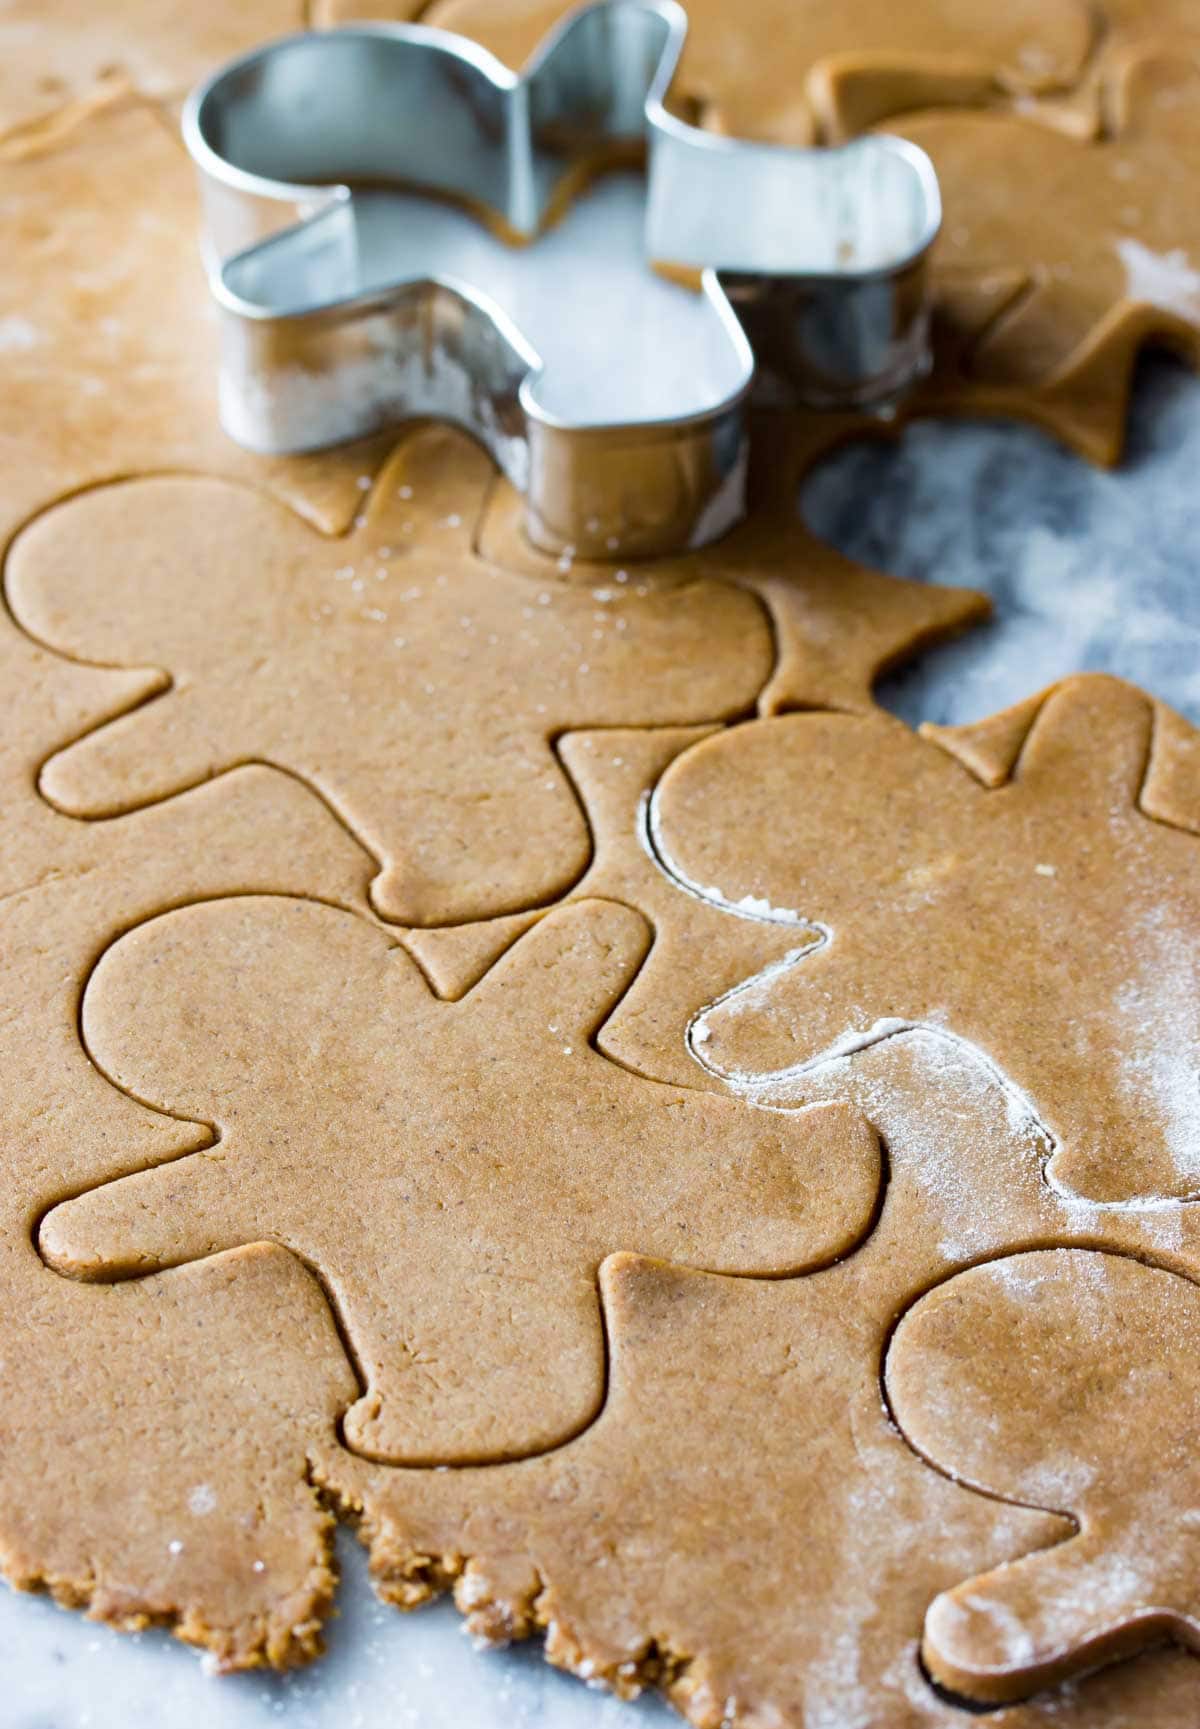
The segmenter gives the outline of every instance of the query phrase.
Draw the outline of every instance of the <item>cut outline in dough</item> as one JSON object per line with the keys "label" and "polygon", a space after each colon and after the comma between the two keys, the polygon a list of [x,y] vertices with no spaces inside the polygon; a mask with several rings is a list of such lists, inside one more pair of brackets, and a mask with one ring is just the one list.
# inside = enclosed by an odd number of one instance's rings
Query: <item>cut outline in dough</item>
{"label": "cut outline in dough", "polygon": [[[1088,1561],[1101,1562],[1107,1549],[1103,1534],[1109,1526],[1117,1539],[1127,1532],[1112,1514],[1121,1499],[1111,1480],[1120,1475],[1120,1465],[1107,1459],[1087,1458],[1090,1479],[1100,1474],[1100,1493],[1089,1492],[1089,1481],[1073,1491],[1065,1481],[1057,1498],[1064,1503],[1048,1510],[1044,1498],[1020,1497],[980,1480],[981,1475],[1003,1476],[1003,1470],[958,1471],[911,1435],[901,1415],[905,1399],[892,1384],[893,1353],[922,1303],[954,1284],[994,1270],[1002,1274],[1011,1263],[1047,1262],[1062,1255],[1072,1268],[1079,1260],[1120,1263],[1191,1286],[1200,1313],[1200,1271],[1166,1264],[1140,1248],[1098,1241],[1017,1245],[949,1270],[904,1305],[889,1334],[881,1364],[882,1398],[895,1426],[914,1453],[945,1478],[1009,1506],[1050,1511],[1075,1527],[1058,1541],[1027,1552],[985,1575],[940,1594],[927,1611],[922,1653],[922,1670],[953,1704],[975,1711],[1019,1703],[1032,1695],[1160,1647],[1163,1637],[1195,1656],[1200,1648],[1196,1613],[1188,1614],[1179,1603],[1148,1604],[1134,1613],[1113,1607],[1110,1621],[1097,1620],[1085,1642],[1073,1638],[1040,1653],[1018,1620],[1010,1629],[1028,1663],[1014,1659],[1012,1665],[960,1668],[953,1654],[943,1660],[937,1649],[938,1628],[951,1629],[961,1618],[960,1598],[973,1611],[977,1600],[966,1593],[971,1584],[985,1585],[1036,1565],[1044,1556],[1068,1554],[1077,1542],[1088,1557],[1077,1559],[1082,1578]],[[1008,1615],[1008,1606],[983,1600],[990,1616]],[[1078,1582],[1065,1610],[1081,1614]],[[1145,1589],[1135,1576],[1127,1587],[1132,1596]],[[1136,1518],[1126,1522],[1129,1530],[1140,1527]],[[946,1420],[934,1417],[935,1429]],[[1014,1474],[1023,1468],[1014,1461]]]}
{"label": "cut outline in dough", "polygon": [[[224,725],[216,699],[222,684],[206,678],[202,665],[189,669],[185,657],[195,649],[187,624],[173,648],[162,635],[163,625],[146,624],[148,652],[136,656],[159,675],[160,684],[116,716],[100,722],[50,754],[42,768],[41,795],[65,815],[102,819],[160,801],[210,777],[209,761],[223,769],[245,761],[267,761],[296,775],[336,811],[366,850],[379,858],[384,841],[404,840],[404,845],[390,844],[378,885],[372,890],[372,905],[387,922],[433,927],[473,923],[482,918],[553,906],[585,875],[593,844],[587,817],[557,759],[555,740],[566,732],[617,727],[641,729],[666,725],[683,725],[752,713],[758,694],[771,679],[778,656],[778,640],[772,612],[759,596],[745,593],[740,586],[700,567],[678,582],[653,571],[629,586],[627,602],[639,616],[632,621],[644,625],[641,644],[635,629],[626,638],[615,633],[615,625],[595,651],[600,691],[595,697],[583,690],[555,695],[549,681],[559,663],[571,672],[568,637],[578,632],[585,653],[592,601],[583,585],[549,581],[545,574],[497,566],[492,558],[478,558],[473,549],[478,543],[478,524],[497,480],[494,467],[481,450],[462,436],[432,423],[419,423],[405,430],[396,442],[391,459],[371,482],[365,522],[360,512],[349,533],[362,530],[363,540],[315,535],[311,551],[318,569],[335,561],[343,545],[348,554],[375,555],[390,522],[384,511],[397,514],[388,489],[399,475],[438,489],[433,504],[458,499],[465,513],[454,510],[443,520],[429,517],[424,530],[412,535],[411,552],[401,540],[395,554],[396,585],[405,582],[404,555],[420,562],[411,575],[431,590],[444,586],[431,574],[454,575],[460,584],[436,602],[443,612],[461,602],[472,614],[487,601],[489,571],[504,579],[505,591],[526,604],[533,625],[543,624],[556,632],[556,659],[550,662],[544,690],[532,692],[522,726],[513,731],[514,745],[495,773],[503,798],[502,813],[492,821],[508,820],[510,804],[518,778],[527,794],[537,790],[544,803],[542,761],[554,766],[554,795],[561,819],[569,803],[572,808],[572,834],[564,834],[556,858],[563,880],[549,882],[550,864],[542,866],[527,898],[515,898],[516,886],[500,881],[490,887],[482,866],[470,879],[483,887],[461,882],[444,859],[417,866],[421,847],[428,849],[429,799],[424,799],[425,819],[414,810],[403,819],[406,841],[397,815],[389,816],[381,830],[374,815],[362,824],[362,769],[350,751],[346,765],[323,769],[321,785],[313,778],[313,748],[302,732],[289,737],[286,723],[276,750],[250,749],[222,751],[219,729]],[[234,489],[221,495],[240,500],[249,520],[261,530],[272,514],[282,510],[289,524],[289,557],[302,545],[307,550],[312,527],[272,493],[224,478],[171,472],[82,488],[62,504],[36,514],[12,543],[6,560],[5,587],[7,605],[24,633],[52,653],[82,666],[119,666],[110,657],[84,653],[72,635],[73,617],[63,616],[61,633],[48,629],[35,601],[29,619],[13,584],[21,585],[26,558],[34,558],[31,594],[38,594],[42,540],[26,537],[49,535],[52,566],[57,537],[65,531],[61,511],[78,506],[86,513],[98,509],[100,522],[111,525],[116,499],[128,505],[130,496],[116,489],[166,486],[176,489],[181,509],[198,509],[201,496],[190,487]],[[128,735],[125,724],[141,714],[150,715],[154,703],[178,702],[183,695],[191,706],[186,711],[164,708],[153,711],[155,728],[182,729],[180,748],[193,759],[179,780],[170,780],[170,755],[165,769],[154,766],[160,741],[149,731],[137,760],[145,765],[148,792],[126,794],[115,803],[92,796],[83,810],[78,799],[67,801],[52,783],[57,761],[63,759],[62,773],[92,775],[91,768],[77,769],[77,761],[96,762],[110,784],[115,770],[105,766],[105,748],[120,753],[118,761],[137,751],[137,739]],[[728,651],[709,676],[708,713],[697,713],[702,696],[684,691],[680,661],[701,621],[729,626]],[[661,690],[647,694],[638,713],[619,713],[622,700],[628,709],[634,700],[621,687],[621,667],[646,669],[673,643],[675,651],[673,680],[660,679]],[[539,693],[565,707],[574,701],[580,712],[563,721],[541,722],[532,702]],[[455,769],[461,781],[462,748],[455,740],[459,728],[443,725],[447,772],[452,782]],[[252,701],[242,730],[248,735],[279,732],[275,722],[256,711]],[[296,653],[299,672],[317,650],[314,621],[309,619]],[[471,824],[471,805],[478,803],[469,784],[452,797],[459,824]],[[441,668],[446,692],[460,672],[447,643]],[[515,650],[517,630],[506,640],[498,636],[496,667]],[[618,711],[615,718],[593,729],[588,710],[593,707]],[[415,750],[413,722],[401,719],[399,737],[408,741],[408,755]],[[387,650],[399,673],[404,650]],[[590,669],[583,663],[571,674],[577,684]],[[269,579],[264,578],[261,605],[271,600]],[[236,660],[246,661],[249,649],[243,637]],[[580,856],[567,868],[566,859],[578,841]],[[64,636],[69,646],[60,649],[51,637]],[[231,633],[237,643],[236,632],[244,620],[234,619]],[[542,595],[552,596],[542,619]],[[157,627],[159,647],[148,646]],[[433,601],[418,603],[427,616]],[[420,513],[422,494],[419,489],[414,507]],[[142,491],[143,508],[148,508],[150,494]],[[155,577],[160,589],[171,579]],[[277,657],[288,663],[286,646]],[[511,760],[511,769],[506,778],[503,765]],[[107,621],[96,628],[111,631]],[[637,682],[626,680],[632,693]],[[481,632],[487,620],[480,614]]]}
{"label": "cut outline in dough", "polygon": [[[894,721],[891,726],[946,753],[983,793],[1003,793],[1020,783],[1027,750],[1041,733],[1043,718],[1053,708],[1057,714],[1072,712],[1059,704],[1103,701],[1108,692],[1125,704],[1137,704],[1147,727],[1142,762],[1130,798],[1130,808],[1139,817],[1180,835],[1200,832],[1200,813],[1196,809],[1200,736],[1175,714],[1133,686],[1107,675],[1089,674],[1063,680],[1012,709],[975,724],[956,728],[922,727],[916,736]],[[1100,1208],[1125,1211],[1163,1211],[1199,1198],[1200,1193],[1136,1192],[1102,1198],[1068,1185],[1054,1165],[1060,1154],[1074,1155],[1074,1142],[1054,1133],[1032,1097],[977,1038],[972,1041],[935,1016],[884,1015],[867,1026],[846,1030],[798,1061],[760,1070],[721,1064],[711,1056],[709,1016],[718,1009],[762,995],[763,988],[832,946],[837,933],[825,926],[823,940],[790,959],[777,960],[710,1001],[693,1018],[687,1034],[688,1049],[701,1067],[753,1102],[785,1092],[807,1074],[852,1051],[914,1026],[971,1045],[978,1057],[995,1071],[1017,1111],[1030,1120],[1048,1148],[1044,1169],[1046,1184],[1066,1200],[1083,1199]],[[691,890],[720,908],[738,904],[730,891],[695,882],[673,858],[672,872],[688,881]],[[970,881],[971,856],[947,855]],[[725,730],[722,742],[735,739],[738,728]],[[785,919],[800,920],[798,910],[784,910]],[[716,740],[706,740],[697,749],[710,748]],[[654,792],[659,800],[666,778]],[[676,761],[671,772],[685,772]]]}
{"label": "cut outline in dough", "polygon": [[[244,895],[221,895],[193,901],[162,917],[141,921],[107,948],[94,964],[88,976],[83,996],[85,1017],[81,1022],[80,1037],[92,1065],[106,1081],[141,1107],[176,1120],[203,1127],[208,1138],[199,1146],[186,1149],[179,1155],[148,1165],[134,1165],[100,1185],[90,1183],[73,1194],[68,1194],[60,1188],[47,1198],[39,1210],[36,1231],[37,1252],[53,1271],[70,1278],[108,1283],[153,1276],[164,1267],[192,1264],[226,1248],[260,1241],[273,1242],[288,1250],[315,1275],[325,1293],[363,1394],[348,1416],[352,1425],[357,1425],[362,1432],[356,1435],[350,1428],[342,1427],[343,1445],[359,1456],[383,1463],[402,1463],[416,1468],[435,1467],[451,1463],[469,1464],[510,1461],[555,1450],[570,1438],[588,1428],[603,1405],[606,1372],[604,1368],[606,1345],[601,1354],[597,1384],[592,1390],[586,1409],[582,1405],[575,1412],[570,1423],[565,1425],[560,1420],[562,1413],[556,1409],[544,1425],[546,1432],[516,1446],[511,1443],[498,1444],[481,1439],[471,1442],[457,1437],[477,1428],[481,1437],[498,1427],[498,1418],[484,1409],[481,1415],[468,1418],[462,1415],[456,1402],[438,1386],[438,1399],[446,1404],[447,1437],[454,1432],[456,1440],[444,1439],[444,1444],[427,1451],[425,1445],[414,1451],[411,1441],[393,1439],[387,1444],[369,1442],[366,1437],[369,1431],[380,1422],[380,1405],[390,1385],[392,1403],[396,1403],[398,1386],[396,1364],[387,1362],[387,1354],[393,1347],[389,1343],[385,1351],[382,1341],[389,1336],[386,1326],[381,1334],[381,1316],[374,1313],[372,1305],[365,1305],[363,1291],[348,1275],[349,1270],[345,1265],[346,1244],[325,1247],[325,1255],[333,1254],[335,1264],[332,1268],[322,1262],[322,1252],[319,1246],[306,1247],[303,1239],[303,1232],[297,1224],[295,1211],[289,1224],[286,1206],[280,1216],[283,1221],[274,1232],[255,1231],[257,1203],[254,1199],[254,1170],[259,1166],[265,1182],[271,1166],[276,1131],[269,1122],[274,1113],[285,1123],[297,1121],[282,1098],[264,1106],[262,1124],[258,1123],[249,1112],[242,1111],[240,1117],[232,1105],[228,1111],[226,1128],[221,1127],[221,1111],[215,1116],[201,1115],[193,1108],[171,1102],[171,1096],[185,1095],[190,1087],[202,1088],[203,1083],[196,1079],[163,1085],[160,1098],[153,1098],[127,1078],[123,1078],[97,1048],[88,1028],[86,1003],[97,989],[97,974],[105,968],[129,966],[129,960],[121,955],[115,963],[109,958],[117,948],[131,940],[137,945],[146,941],[170,942],[174,938],[180,917],[191,919],[207,909],[216,916],[237,917],[233,909],[247,900],[253,903],[247,910],[248,919],[267,918],[266,909],[274,903],[278,906],[280,918],[290,911],[327,909],[350,923],[338,926],[345,934],[354,929],[354,941],[363,945],[370,943],[372,955],[378,947],[377,962],[386,950],[388,960],[401,960],[404,969],[411,969],[418,993],[424,999],[423,1008],[437,1022],[441,1016],[447,1019],[442,1042],[449,1040],[453,1032],[452,1023],[460,1023],[461,1033],[469,1039],[471,1025],[480,1012],[480,998],[491,1002],[491,1013],[495,1014],[495,992],[511,985],[523,1017],[513,1024],[517,1029],[517,1041],[522,1047],[529,1046],[531,1030],[525,1022],[532,1005],[537,1000],[536,973],[530,975],[529,970],[538,956],[531,944],[537,938],[539,949],[553,955],[553,943],[565,944],[567,932],[574,936],[576,943],[596,940],[593,926],[598,927],[602,938],[604,926],[597,921],[605,919],[616,928],[610,914],[620,914],[629,935],[632,928],[627,922],[633,920],[644,934],[648,923],[640,913],[617,902],[583,901],[564,907],[540,921],[513,948],[519,950],[523,941],[528,952],[515,954],[497,983],[494,972],[487,975],[489,982],[487,998],[482,988],[474,990],[456,1004],[437,998],[429,989],[420,970],[399,941],[396,932],[369,920],[363,920],[360,914],[310,895],[305,897],[283,894],[250,894]],[[731,1158],[739,1160],[747,1155],[767,1161],[762,1166],[767,1186],[763,1194],[761,1220],[769,1222],[772,1245],[757,1256],[756,1264],[741,1266],[737,1261],[746,1248],[737,1246],[745,1230],[745,1220],[740,1231],[719,1239],[725,1245],[713,1251],[696,1243],[693,1251],[697,1260],[706,1264],[715,1262],[720,1276],[733,1278],[784,1279],[807,1275],[845,1257],[869,1232],[877,1215],[881,1186],[877,1137],[861,1115],[850,1106],[822,1103],[794,1110],[787,1107],[768,1107],[770,1116],[786,1115],[796,1131],[795,1143],[775,1145],[773,1135],[764,1128],[757,1135],[753,1124],[746,1119],[728,1114],[737,1107],[720,1095],[686,1090],[636,1073],[611,1060],[595,1041],[612,1010],[619,1003],[644,961],[650,945],[646,941],[633,966],[624,961],[626,971],[619,990],[606,1007],[599,998],[587,1008],[587,1016],[594,1019],[594,1024],[586,1037],[591,1056],[596,1062],[603,1063],[611,1079],[621,1075],[633,1090],[629,1100],[630,1117],[627,1127],[617,1131],[619,1141],[621,1133],[636,1135],[639,1131],[639,1113],[645,1114],[645,1121],[640,1124],[641,1135],[651,1125],[655,1106],[682,1106],[692,1114],[692,1133],[710,1140],[721,1121],[731,1130],[736,1126],[743,1131],[738,1141],[719,1136],[712,1142],[714,1150],[725,1148],[710,1174],[712,1180],[725,1182],[725,1172]],[[808,1223],[806,1209],[796,1207],[798,1195],[789,1201],[786,1228],[781,1214],[776,1218],[781,1202],[772,1198],[771,1183],[775,1180],[771,1161],[783,1159],[783,1171],[792,1172],[803,1181],[806,1174],[810,1183],[821,1176],[823,1168],[818,1159],[822,1130],[821,1118],[827,1118],[830,1155],[837,1149],[843,1155],[861,1140],[863,1160],[867,1159],[866,1147],[871,1149],[873,1176],[864,1162],[856,1166],[848,1187],[842,1193],[839,1207],[830,1211],[828,1222],[822,1226],[823,1214]],[[78,1203],[84,1203],[85,1220],[90,1217],[85,1208],[90,1197],[101,1197],[118,1190],[116,1201],[118,1212],[127,1204],[135,1207],[134,1218],[148,1211],[155,1216],[144,1245],[127,1257],[110,1255],[105,1249],[86,1252],[82,1257],[70,1246],[78,1210]],[[247,1163],[250,1194],[239,1214],[239,1204],[232,1194],[226,1200],[228,1212],[221,1212],[211,1225],[213,1235],[200,1246],[202,1233],[209,1226],[210,1213],[189,1213],[190,1201],[185,1188],[183,1199],[177,1203],[168,1178],[165,1185],[159,1180],[162,1172],[190,1165],[190,1174],[180,1182],[201,1183],[197,1193],[201,1201],[205,1199],[209,1177],[204,1174],[204,1161],[212,1156],[219,1166],[237,1157]],[[433,1301],[423,1310],[419,1304],[409,1317],[409,1323],[419,1333],[423,1332],[437,1346],[440,1333],[444,1333],[444,1321],[440,1313],[444,1301],[436,1292]],[[658,1190],[650,1188],[647,1199],[656,1199],[658,1210],[688,1206],[686,1185],[678,1180],[660,1195]],[[426,1402],[414,1405],[414,1415],[401,1417],[396,1434],[407,1433],[407,1426],[417,1423],[424,1438],[435,1421],[431,1411],[425,1409]],[[502,1222],[507,1215],[508,1201],[503,1201],[501,1214],[489,1223],[486,1204],[479,1226],[487,1241],[504,1242]],[[510,1249],[515,1266],[520,1262],[526,1227],[521,1224],[519,1211],[509,1222]],[[414,1157],[418,1162],[422,1157],[422,1135],[426,1141],[429,1135],[423,1130],[416,1133],[415,1152],[394,1154],[395,1164],[389,1175],[392,1179],[406,1169],[405,1157],[411,1167]],[[504,1356],[504,1340],[493,1341],[493,1348],[498,1354],[490,1364],[485,1354],[483,1362],[495,1378],[501,1370],[513,1368]],[[284,1139],[283,1144],[291,1148],[289,1156],[298,1170],[304,1170],[304,1134],[298,1134],[294,1143]],[[474,1275],[479,1286],[477,1297],[481,1299],[489,1280],[498,1276],[489,1270],[485,1256],[483,1265],[475,1267]],[[645,1145],[635,1139],[628,1143],[632,1162],[631,1171],[638,1169],[645,1163]],[[713,1233],[713,1226],[698,1212],[687,1228],[702,1230],[715,1243],[718,1239]],[[662,1236],[666,1221],[652,1216],[647,1218],[646,1228],[650,1241]],[[548,1292],[555,1289],[554,1278],[576,1266],[572,1258],[568,1264],[551,1266],[547,1286]],[[364,1186],[382,1181],[380,1174],[368,1161],[363,1167],[362,1180]],[[148,1199],[138,1186],[148,1178],[165,1210],[159,1213],[157,1202]],[[476,1135],[479,1129],[471,1124],[471,1112],[467,1107],[463,1129],[451,1132],[452,1144],[456,1133]],[[216,966],[218,954],[225,971],[229,970],[229,956],[220,951],[209,949],[210,966]],[[323,1233],[328,1237],[332,1219],[323,1228],[319,1223],[310,1234],[310,1242],[316,1246]],[[214,1079],[209,1096],[215,1101],[224,1097],[225,1083]],[[208,987],[208,974],[188,974],[202,994]],[[64,1229],[63,1219],[54,1215],[66,1212],[66,1237],[61,1239],[57,1253],[53,1245],[54,1235]],[[580,1269],[589,1258],[586,1245],[591,1239],[586,1233],[578,1255]],[[582,990],[577,988],[570,1013],[580,1015],[582,1004]],[[447,1337],[441,1337],[440,1354],[450,1359],[450,1346]],[[547,1120],[543,1137],[554,1142],[553,1120]],[[196,1039],[202,1043],[210,1033],[211,1029],[197,1027]],[[222,1190],[218,1182],[215,1193],[206,1197],[222,1205]],[[465,1140],[463,1158],[480,1150]],[[181,1236],[172,1235],[172,1217],[180,1220]],[[598,1086],[593,1096],[603,1106],[605,1087]],[[156,1231],[163,1250],[155,1250],[149,1244]],[[523,1347],[522,1372],[528,1368],[527,1347]],[[474,1264],[469,1256],[461,1271],[469,1273]],[[439,1137],[447,1133],[439,1118],[436,1130]],[[573,1350],[578,1350],[579,1340],[568,1333]],[[519,1273],[519,1269],[512,1275],[532,1282],[531,1275]],[[463,1366],[450,1360],[452,1374]],[[319,918],[313,930],[320,934],[323,923]],[[751,1198],[746,1218],[750,1218],[755,1204]],[[587,1181],[587,1171],[581,1168],[580,1182]],[[577,1270],[572,1276],[577,1284],[583,1275]],[[505,1024],[502,1014],[496,1024],[502,1031]],[[102,1222],[100,1226],[102,1235],[108,1232],[109,1226]],[[561,1354],[566,1348],[560,1338],[557,1347]],[[567,1358],[560,1354],[560,1364],[565,1370]],[[250,1125],[247,1129],[241,1120],[249,1115]],[[613,1234],[618,1235],[622,1227],[614,1223]],[[477,1352],[487,1339],[483,1339],[473,1347]],[[604,1250],[599,1258],[616,1251],[610,1248]],[[85,1239],[90,1227],[85,1221],[83,1233]],[[218,1151],[227,1141],[229,1149],[223,1153]],[[449,1169],[456,1169],[458,1161],[452,1159]],[[513,1205],[519,1206],[521,1197],[518,1192]],[[556,1039],[543,1042],[556,1048]],[[164,936],[163,925],[170,925],[171,929]],[[547,1338],[552,1342],[556,1336],[551,1330]],[[539,1410],[546,1401],[544,1394],[539,1402]],[[122,1036],[119,1031],[109,1035],[118,1039]],[[266,1214],[258,1214],[260,1221],[266,1222]],[[594,1288],[595,1266],[590,1277]],[[438,1167],[430,1164],[429,1171],[434,1173]],[[247,1221],[244,1226],[238,1222],[240,1216]],[[297,938],[304,938],[304,931],[298,931]],[[269,920],[263,929],[273,928]],[[418,1088],[425,1084],[417,1077]],[[198,1100],[203,1094],[198,1091],[194,1096]],[[575,953],[564,948],[564,955]],[[177,968],[181,963],[174,957],[174,963]],[[544,968],[547,964],[544,957],[540,963]],[[308,1122],[308,1114],[299,1119]],[[571,1049],[568,1045],[564,1050],[569,1055]],[[348,999],[352,1010],[354,998]],[[168,1203],[175,1210],[168,1213]],[[452,1196],[447,1205],[455,1204]],[[381,1436],[387,1431],[380,1426]],[[599,1225],[602,1235],[606,1228]],[[721,1268],[720,1261],[729,1263]],[[701,1170],[706,1162],[701,1158]],[[140,955],[141,947],[134,951]]]}

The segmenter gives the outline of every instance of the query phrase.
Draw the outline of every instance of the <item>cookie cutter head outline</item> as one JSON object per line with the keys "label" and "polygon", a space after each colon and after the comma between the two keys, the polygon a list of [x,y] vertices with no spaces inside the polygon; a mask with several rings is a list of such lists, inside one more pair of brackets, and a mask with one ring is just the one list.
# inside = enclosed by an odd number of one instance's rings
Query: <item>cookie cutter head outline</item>
{"label": "cookie cutter head outline", "polygon": [[[726,531],[744,509],[747,397],[755,378],[775,398],[839,408],[874,406],[904,393],[929,367],[926,260],[942,219],[936,175],[925,154],[901,139],[874,134],[833,149],[798,149],[731,139],[691,127],[664,107],[686,34],[686,16],[675,0],[600,0],[569,15],[518,74],[471,41],[429,26],[372,24],[287,36],[226,65],[191,93],[183,114],[183,137],[200,173],[208,276],[221,321],[221,421],[235,441],[266,454],[325,448],[417,416],[450,419],[478,437],[526,500],[526,532],[544,550],[604,558],[646,556],[706,543]],[[647,252],[654,262],[699,272],[699,291],[728,345],[732,383],[698,414],[576,425],[547,413],[534,398],[540,358],[525,336],[479,285],[407,270],[398,234],[394,269],[366,285],[356,277],[356,189],[391,185],[464,202],[519,241],[530,241],[600,160],[645,150]]]}

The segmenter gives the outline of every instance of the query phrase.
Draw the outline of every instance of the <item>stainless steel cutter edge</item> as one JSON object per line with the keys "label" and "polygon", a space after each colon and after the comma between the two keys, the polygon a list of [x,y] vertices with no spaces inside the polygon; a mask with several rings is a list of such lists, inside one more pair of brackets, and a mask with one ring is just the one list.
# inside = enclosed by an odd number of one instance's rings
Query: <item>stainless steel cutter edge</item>
{"label": "stainless steel cutter edge", "polygon": [[[746,454],[744,403],[758,362],[778,391],[843,407],[897,395],[927,364],[926,258],[941,219],[936,180],[927,158],[904,141],[875,135],[834,150],[793,150],[708,135],[664,109],[687,25],[675,0],[601,0],[568,16],[518,74],[471,41],[423,25],[364,25],[282,38],[222,68],[188,98],[182,130],[201,177],[209,272],[222,323],[220,396],[223,424],[240,443],[270,452],[324,447],[419,414],[451,419],[479,437],[527,500],[530,538],[550,551],[628,558],[701,544],[721,534],[743,509]],[[256,291],[265,279],[303,281],[306,261],[353,241],[353,182],[397,182],[484,206],[519,236],[535,236],[563,181],[607,148],[647,143],[647,246],[654,259],[702,269],[701,288],[736,355],[737,385],[702,414],[591,427],[558,421],[538,407],[529,386],[538,358],[499,308],[461,283],[400,277],[381,288],[323,302]],[[863,257],[862,236],[869,227],[898,229],[884,256]]]}

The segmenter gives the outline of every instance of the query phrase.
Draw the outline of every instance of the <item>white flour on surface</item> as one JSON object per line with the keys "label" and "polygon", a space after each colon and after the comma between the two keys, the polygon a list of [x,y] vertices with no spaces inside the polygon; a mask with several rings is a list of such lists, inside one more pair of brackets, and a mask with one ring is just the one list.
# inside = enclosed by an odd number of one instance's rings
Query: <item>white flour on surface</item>
{"label": "white flour on surface", "polygon": [[1126,297],[1132,301],[1145,303],[1192,321],[1200,317],[1200,272],[1193,267],[1183,249],[1175,249],[1165,254],[1156,253],[1132,237],[1123,237],[1116,242],[1116,250],[1126,271]]}

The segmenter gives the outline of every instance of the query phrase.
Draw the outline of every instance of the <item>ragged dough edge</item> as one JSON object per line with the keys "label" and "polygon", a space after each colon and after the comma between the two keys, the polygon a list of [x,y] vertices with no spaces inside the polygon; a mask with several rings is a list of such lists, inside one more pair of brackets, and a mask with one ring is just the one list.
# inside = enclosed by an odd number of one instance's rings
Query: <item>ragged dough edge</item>
{"label": "ragged dough edge", "polygon": [[83,1612],[87,1619],[125,1633],[157,1628],[206,1653],[206,1665],[217,1675],[266,1668],[280,1671],[301,1666],[320,1656],[324,1650],[323,1627],[333,1612],[338,1580],[333,1544],[336,1519],[328,1509],[327,1499],[309,1476],[309,1487],[317,1530],[314,1553],[304,1583],[266,1612],[240,1617],[229,1626],[209,1620],[197,1606],[132,1599],[129,1587],[102,1567],[77,1575],[27,1567],[11,1550],[0,1550],[0,1573],[12,1588],[24,1593],[49,1595],[61,1608]]}
{"label": "ragged dough edge", "polygon": [[552,1585],[524,1553],[512,1556],[520,1582],[501,1583],[502,1563],[485,1555],[453,1550],[436,1554],[416,1546],[398,1521],[372,1507],[364,1497],[318,1473],[314,1476],[328,1504],[352,1527],[367,1550],[373,1586],[380,1600],[407,1613],[449,1593],[476,1648],[494,1650],[540,1637],[546,1663],[627,1702],[650,1690],[659,1692],[697,1729],[731,1729],[740,1724],[753,1729],[754,1718],[738,1714],[736,1700],[718,1697],[710,1683],[705,1659],[675,1648],[664,1638],[648,1633],[632,1655],[619,1655],[589,1642],[587,1633],[560,1618]]}

